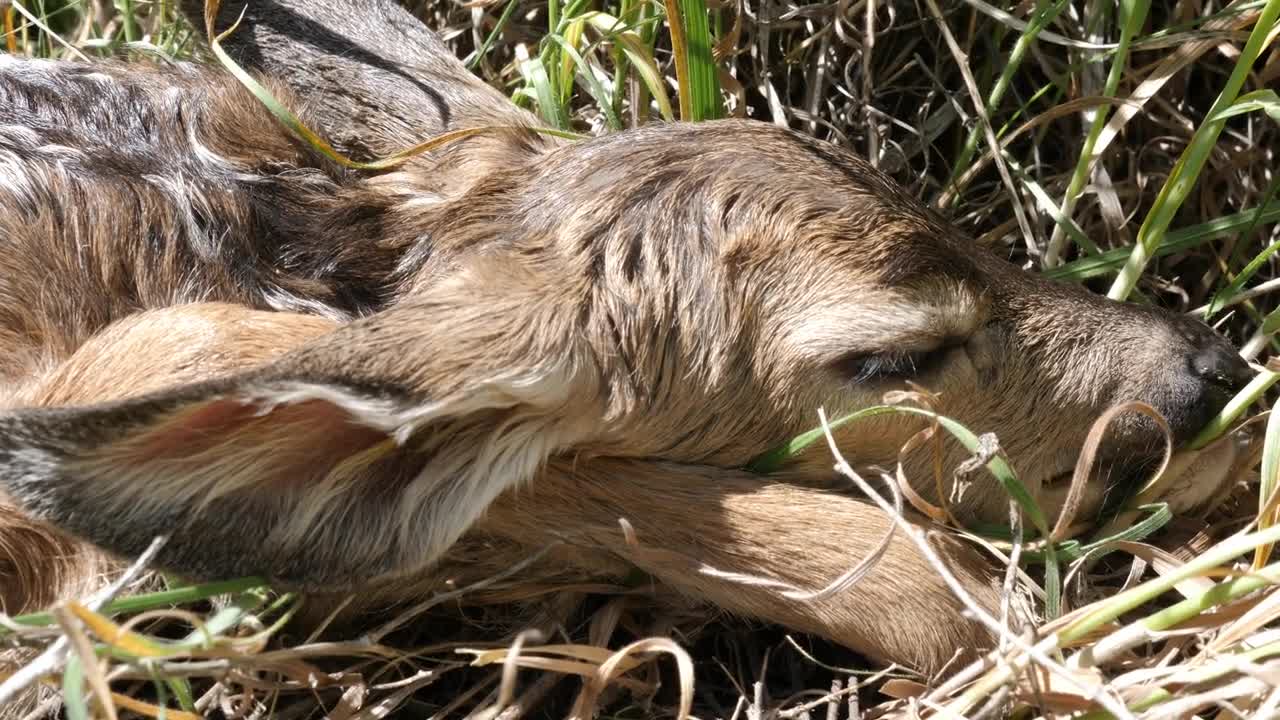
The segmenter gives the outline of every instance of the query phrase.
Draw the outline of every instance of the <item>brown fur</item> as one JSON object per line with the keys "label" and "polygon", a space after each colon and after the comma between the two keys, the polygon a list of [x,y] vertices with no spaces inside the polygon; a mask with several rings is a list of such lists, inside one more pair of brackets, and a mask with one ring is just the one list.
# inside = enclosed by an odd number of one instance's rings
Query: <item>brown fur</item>
{"label": "brown fur", "polygon": [[[104,62],[93,65],[14,60],[0,54],[0,200],[15,211],[0,216],[0,356],[0,398],[6,383],[66,356],[99,329],[129,313],[187,302],[224,301],[255,307],[347,318],[379,310],[394,294],[401,260],[420,239],[398,227],[406,208],[452,192],[485,168],[480,161],[486,138],[467,141],[419,162],[423,174],[438,179],[411,197],[385,177],[368,177],[340,169],[284,132],[246,90],[226,74],[192,65],[156,66]],[[73,286],[52,285],[50,278],[76,278]],[[458,172],[456,157],[466,152],[466,172]],[[285,87],[275,82],[276,91],[287,99]]]}
{"label": "brown fur", "polygon": [[[945,618],[962,610],[909,541],[899,535],[878,568],[860,583],[858,592],[810,603],[786,601],[774,589],[749,587],[700,572],[703,567],[774,578],[806,589],[825,583],[869,553],[888,528],[888,518],[870,513],[856,500],[719,468],[650,461],[553,461],[529,488],[505,494],[475,529],[429,573],[413,579],[424,595],[439,588],[446,577],[456,583],[502,569],[541,547],[563,542],[564,547],[528,573],[533,577],[565,577],[566,566],[580,577],[624,577],[636,566],[688,596],[745,616],[762,618],[826,636],[880,657],[929,668],[947,661],[955,649],[976,646],[986,635],[972,624],[940,622],[921,629],[922,633],[884,634],[876,627],[907,625],[922,617]],[[73,406],[110,401],[255,365],[332,330],[332,320],[287,313],[268,313],[217,303],[178,306],[134,315],[111,326],[83,345],[68,361],[24,388],[19,401],[34,405]],[[0,536],[10,543],[0,567],[1,600],[10,613],[44,607],[57,600],[84,596],[117,566],[110,557],[0,503]],[[976,552],[942,536],[934,542],[987,607],[996,606],[995,587],[981,572]],[[401,582],[361,593],[361,607],[372,607],[414,596]],[[484,563],[474,561],[475,546],[515,548],[503,556],[490,549]],[[628,541],[619,522],[628,521],[635,537]]]}
{"label": "brown fur", "polygon": [[[81,346],[69,359],[42,375],[32,377],[14,390],[13,406],[75,406],[112,401],[185,382],[191,382],[256,365],[333,328],[333,321],[311,316],[253,311],[233,305],[211,303],[183,306],[134,314],[106,328]],[[8,503],[0,503],[0,609],[11,614],[48,607],[54,600],[81,597],[100,582],[100,570],[113,566],[106,557],[41,523],[33,522]]]}
{"label": "brown fur", "polygon": [[[332,320],[302,315],[256,311],[227,303],[185,305],[134,314],[110,325],[81,345],[67,360],[40,374],[31,376],[10,386],[9,406],[73,406],[111,401],[180,383],[192,382],[264,362],[301,343],[333,328]],[[66,599],[83,599],[108,583],[121,564],[112,556],[22,512],[0,490],[0,611],[11,615],[44,609]],[[32,709],[36,696],[31,694],[0,710],[0,718],[22,717]],[[0,673],[12,670],[30,658],[30,653],[14,651],[0,654]]]}
{"label": "brown fur", "polygon": [[[788,467],[789,486],[735,469],[815,423],[818,406],[835,416],[870,405],[911,379],[939,393],[939,409],[980,431],[994,431],[1024,482],[1037,494],[1069,473],[1090,424],[1106,407],[1134,398],[1155,406],[1185,442],[1249,375],[1233,349],[1203,325],[1166,311],[1118,304],[1021,271],[973,247],[958,231],[863,161],[835,147],[764,124],[732,121],[652,126],[568,145],[519,129],[529,118],[458,81],[461,117],[515,127],[454,145],[384,174],[341,171],[302,149],[226,79],[207,70],[103,67],[118,95],[78,90],[81,70],[11,62],[0,68],[0,91],[37,110],[34,121],[0,113],[19,181],[0,185],[0,204],[28,208],[19,222],[0,220],[0,283],[0,332],[11,405],[39,405],[0,416],[0,485],[26,513],[122,555],[138,553],[159,532],[171,535],[159,564],[197,578],[261,573],[288,587],[327,593],[378,584],[388,596],[412,597],[477,533],[529,544],[568,534],[589,572],[638,565],[679,590],[728,609],[827,635],[873,656],[931,667],[983,637],[913,548],[900,538],[878,568],[850,592],[807,604],[701,572],[695,562],[812,586],[823,584],[865,555],[888,525],[880,510],[838,492],[797,486],[831,484],[831,460],[821,448]],[[343,323],[331,332],[289,313],[273,319],[302,331],[190,338],[191,317],[174,321],[183,354],[137,340],[171,322],[151,314],[151,326],[112,326],[132,311],[217,299],[253,308],[309,312]],[[940,497],[928,446],[903,458],[915,490],[969,522],[1005,519],[1008,501],[991,479],[979,476],[957,497],[949,479],[967,453],[944,442]],[[1106,447],[1094,483],[1113,489],[1157,458],[1164,439],[1151,422],[1129,417]],[[884,415],[838,433],[845,456],[860,467],[892,463],[921,421]],[[992,578],[978,554],[946,538],[939,544],[971,593],[993,608]],[[424,77],[444,83],[465,73],[438,57]],[[373,84],[348,89],[378,107],[399,107]],[[123,360],[135,351],[163,369],[140,373]],[[637,527],[639,547],[622,541],[617,517]],[[36,74],[63,91],[51,98],[25,79]],[[316,121],[341,136],[342,117],[321,113]],[[282,74],[297,93],[307,92],[296,67]],[[176,157],[165,183],[144,177]],[[173,178],[188,179],[200,192],[174,192]],[[56,367],[43,387],[32,391],[31,378]],[[378,137],[386,119],[356,125]],[[74,351],[106,327],[104,343]]]}

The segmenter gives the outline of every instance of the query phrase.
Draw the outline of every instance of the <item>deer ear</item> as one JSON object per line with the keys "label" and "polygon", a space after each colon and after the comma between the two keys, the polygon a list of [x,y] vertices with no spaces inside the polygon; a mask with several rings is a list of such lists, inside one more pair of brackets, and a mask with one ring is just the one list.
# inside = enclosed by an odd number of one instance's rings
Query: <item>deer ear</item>
{"label": "deer ear", "polygon": [[534,477],[547,457],[593,430],[598,414],[584,368],[554,310],[547,316],[509,284],[487,302],[467,292],[445,293],[343,327],[256,371],[167,390],[137,399],[80,408],[26,410],[0,417],[0,488],[30,513],[117,554],[140,553],[157,534],[170,536],[158,563],[180,574],[205,578],[260,575],[294,588],[340,590],[370,579],[408,573],[428,565],[449,547],[503,490]]}
{"label": "deer ear", "polygon": [[374,391],[303,379],[244,377],[168,391],[143,399],[86,408],[27,410],[0,419],[0,486],[29,513],[114,552],[127,555],[141,552],[155,535],[171,536],[159,563],[183,575],[214,578],[258,574],[293,587],[334,589],[419,568],[437,558],[505,488],[531,477],[558,443],[555,422],[525,397],[550,381],[546,378],[515,376],[435,402],[395,390]]}

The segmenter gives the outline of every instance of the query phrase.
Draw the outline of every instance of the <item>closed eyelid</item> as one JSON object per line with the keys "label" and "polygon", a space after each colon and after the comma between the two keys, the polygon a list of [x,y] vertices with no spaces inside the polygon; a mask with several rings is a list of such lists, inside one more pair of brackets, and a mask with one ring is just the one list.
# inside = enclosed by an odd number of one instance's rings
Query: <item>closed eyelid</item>
{"label": "closed eyelid", "polygon": [[927,348],[919,350],[900,348],[878,352],[868,353],[854,351],[841,356],[831,364],[833,370],[841,376],[857,382],[865,382],[873,380],[900,377],[912,377],[932,370],[946,355],[952,349],[964,344],[967,339],[947,337]]}

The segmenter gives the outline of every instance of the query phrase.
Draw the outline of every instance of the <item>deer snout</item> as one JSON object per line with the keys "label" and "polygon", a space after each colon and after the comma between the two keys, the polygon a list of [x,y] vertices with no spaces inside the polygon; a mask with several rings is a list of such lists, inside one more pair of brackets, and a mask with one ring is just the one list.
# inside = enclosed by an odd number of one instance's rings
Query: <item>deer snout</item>
{"label": "deer snout", "polygon": [[1188,360],[1190,372],[1201,380],[1207,392],[1224,392],[1233,396],[1245,387],[1255,374],[1248,363],[1243,360],[1235,348],[1216,338],[1213,343],[1192,353]]}
{"label": "deer snout", "polygon": [[1246,386],[1254,374],[1248,363],[1241,358],[1237,350],[1216,335],[1211,343],[1193,351],[1187,359],[1188,372],[1199,383],[1193,411],[1189,413],[1189,426],[1178,429],[1189,436],[1195,433],[1221,411],[1233,396]]}
{"label": "deer snout", "polygon": [[1176,443],[1183,444],[1193,437],[1253,378],[1254,372],[1231,344],[1207,326],[1190,318],[1179,318],[1181,340],[1180,357],[1175,356],[1173,366],[1169,371],[1168,386],[1161,403],[1156,404],[1168,420]]}

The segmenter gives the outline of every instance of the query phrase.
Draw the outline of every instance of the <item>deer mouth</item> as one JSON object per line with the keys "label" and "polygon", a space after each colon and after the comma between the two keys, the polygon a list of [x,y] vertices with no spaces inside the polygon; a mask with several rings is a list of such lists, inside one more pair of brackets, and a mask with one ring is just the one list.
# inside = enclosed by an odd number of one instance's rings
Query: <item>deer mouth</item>
{"label": "deer mouth", "polygon": [[[1055,516],[1065,511],[1077,522],[1112,514],[1125,505],[1159,473],[1164,459],[1164,449],[1148,443],[1127,442],[1098,448],[1088,459],[1079,448],[1063,452],[1059,459],[1057,471],[1049,474],[1040,486],[1040,506],[1047,516]],[[1077,476],[1083,469],[1083,477]]]}
{"label": "deer mouth", "polygon": [[[1173,512],[1186,512],[1203,506],[1224,493],[1235,478],[1240,459],[1250,452],[1254,438],[1248,432],[1225,436],[1199,450],[1175,449],[1166,465],[1163,453],[1133,450],[1112,452],[1099,456],[1091,467],[1084,486],[1071,493],[1076,468],[1055,474],[1042,488],[1042,507],[1055,512],[1070,511],[1078,521],[1090,516],[1108,516],[1137,501],[1143,504],[1167,502]],[[1067,509],[1072,502],[1076,507]]]}

